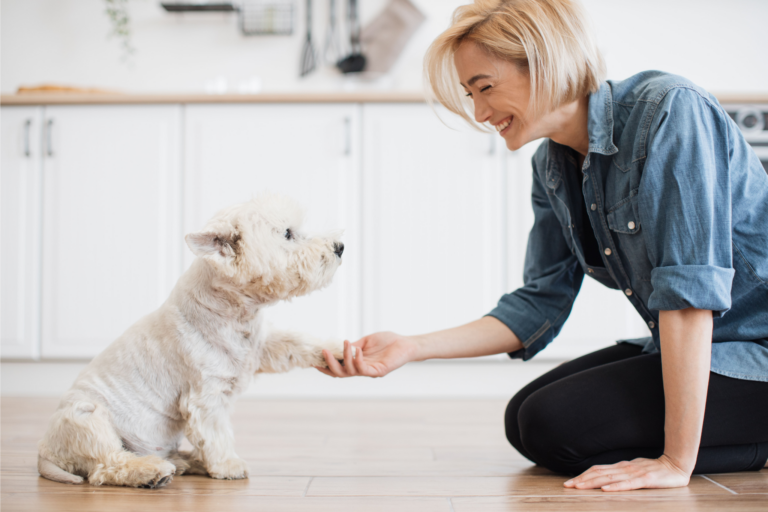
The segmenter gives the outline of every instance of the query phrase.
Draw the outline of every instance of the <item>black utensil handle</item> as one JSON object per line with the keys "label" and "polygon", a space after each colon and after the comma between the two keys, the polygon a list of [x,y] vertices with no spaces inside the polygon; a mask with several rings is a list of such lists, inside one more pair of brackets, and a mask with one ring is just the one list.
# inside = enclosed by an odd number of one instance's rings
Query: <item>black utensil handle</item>
{"label": "black utensil handle", "polygon": [[357,0],[349,0],[349,9],[350,31],[352,49],[353,53],[359,53],[360,43],[360,25],[357,10]]}
{"label": "black utensil handle", "polygon": [[312,0],[306,0],[306,13],[307,35],[307,40],[311,39],[312,17]]}

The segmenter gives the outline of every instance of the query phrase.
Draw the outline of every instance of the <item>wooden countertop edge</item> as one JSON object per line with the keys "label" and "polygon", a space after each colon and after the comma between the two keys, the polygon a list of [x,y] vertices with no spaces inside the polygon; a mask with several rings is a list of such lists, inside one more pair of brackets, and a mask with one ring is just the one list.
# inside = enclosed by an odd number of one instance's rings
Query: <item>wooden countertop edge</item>
{"label": "wooden countertop edge", "polygon": [[[425,99],[423,93],[415,91],[394,92],[390,91],[366,92],[355,92],[234,94],[131,94],[109,93],[42,93],[4,94],[0,95],[0,105],[8,106],[41,105],[158,104],[182,104],[271,103],[424,103]],[[727,104],[768,104],[768,93],[714,93],[720,103]]]}
{"label": "wooden countertop edge", "polygon": [[7,94],[0,95],[0,105],[8,106],[15,105],[76,105],[99,104],[165,104],[248,103],[422,103],[426,100],[421,92],[359,92],[301,93],[223,94],[131,94],[109,93],[41,93]]}

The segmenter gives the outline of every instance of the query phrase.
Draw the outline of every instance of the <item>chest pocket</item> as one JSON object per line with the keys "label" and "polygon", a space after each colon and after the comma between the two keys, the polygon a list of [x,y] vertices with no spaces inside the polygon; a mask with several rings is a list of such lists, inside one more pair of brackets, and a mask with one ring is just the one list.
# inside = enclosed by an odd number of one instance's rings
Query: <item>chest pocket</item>
{"label": "chest pocket", "polygon": [[625,267],[631,269],[634,279],[645,282],[650,282],[651,264],[648,258],[646,245],[637,210],[637,190],[633,190],[629,197],[621,201],[607,212],[606,218],[608,225],[619,248],[620,256]]}

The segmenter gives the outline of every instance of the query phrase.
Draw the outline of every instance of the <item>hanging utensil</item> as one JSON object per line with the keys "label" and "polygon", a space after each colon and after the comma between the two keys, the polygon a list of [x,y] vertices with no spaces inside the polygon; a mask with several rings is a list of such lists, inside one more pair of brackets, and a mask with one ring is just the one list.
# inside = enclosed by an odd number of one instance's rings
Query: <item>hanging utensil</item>
{"label": "hanging utensil", "polygon": [[312,0],[306,0],[306,38],[302,52],[301,59],[301,65],[300,76],[305,76],[314,70],[316,66],[315,50],[312,41]]}
{"label": "hanging utensil", "polygon": [[360,41],[360,24],[357,9],[357,0],[349,0],[348,9],[348,16],[351,50],[349,55],[342,59],[337,63],[337,67],[344,73],[359,72],[364,70],[366,63],[366,58],[362,53]]}
{"label": "hanging utensil", "polygon": [[334,64],[342,57],[342,44],[336,22],[337,18],[336,0],[330,0],[329,13],[329,22],[326,34],[325,44],[323,54],[323,58],[326,63]]}

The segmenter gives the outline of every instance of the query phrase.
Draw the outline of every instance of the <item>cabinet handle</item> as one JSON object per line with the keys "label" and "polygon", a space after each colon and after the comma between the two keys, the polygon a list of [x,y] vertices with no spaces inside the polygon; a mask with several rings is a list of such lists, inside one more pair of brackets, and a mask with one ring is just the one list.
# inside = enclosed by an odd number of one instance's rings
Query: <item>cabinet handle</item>
{"label": "cabinet handle", "polygon": [[47,156],[52,157],[54,156],[53,146],[52,141],[53,119],[48,119],[46,126],[46,136]]}
{"label": "cabinet handle", "polygon": [[344,119],[345,131],[345,139],[344,156],[350,156],[352,151],[352,145],[351,120],[348,116]]}
{"label": "cabinet handle", "polygon": [[27,119],[24,124],[24,157],[31,157],[30,140],[30,133],[32,121],[31,119]]}

